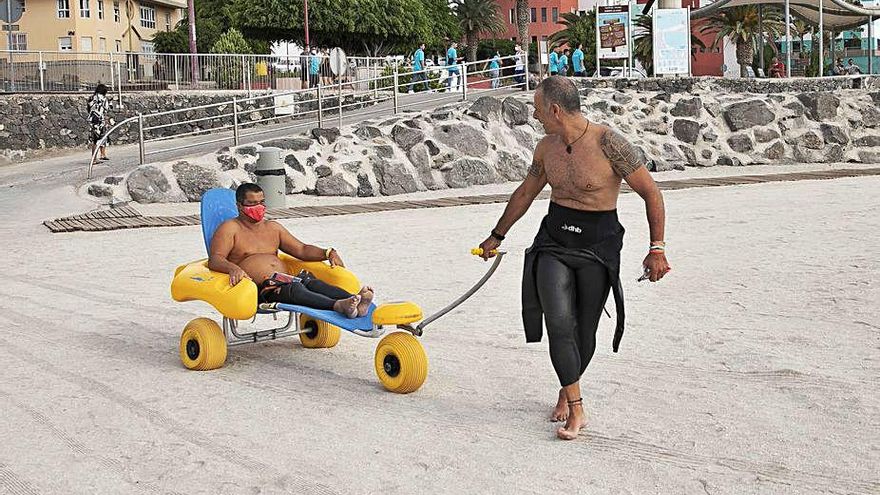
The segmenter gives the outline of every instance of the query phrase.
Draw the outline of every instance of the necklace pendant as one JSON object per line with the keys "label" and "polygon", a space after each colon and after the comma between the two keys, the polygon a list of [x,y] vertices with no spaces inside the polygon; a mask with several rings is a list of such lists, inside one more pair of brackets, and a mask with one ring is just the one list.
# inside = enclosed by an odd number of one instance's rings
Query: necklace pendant
{"label": "necklace pendant", "polygon": [[567,145],[566,147],[566,151],[569,155],[570,154],[572,153],[572,149],[571,145]]}

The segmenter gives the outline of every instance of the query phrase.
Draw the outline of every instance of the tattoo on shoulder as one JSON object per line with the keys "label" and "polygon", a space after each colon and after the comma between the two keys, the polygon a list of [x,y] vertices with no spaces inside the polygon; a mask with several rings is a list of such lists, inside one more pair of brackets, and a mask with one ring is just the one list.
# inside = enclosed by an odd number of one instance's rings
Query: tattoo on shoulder
{"label": "tattoo on shoulder", "polygon": [[529,170],[529,175],[536,177],[540,177],[543,175],[544,171],[543,165],[541,163],[537,158],[533,158],[532,164]]}
{"label": "tattoo on shoulder", "polygon": [[645,164],[644,158],[640,150],[625,139],[621,134],[609,129],[605,131],[601,139],[601,147],[616,174],[624,178]]}

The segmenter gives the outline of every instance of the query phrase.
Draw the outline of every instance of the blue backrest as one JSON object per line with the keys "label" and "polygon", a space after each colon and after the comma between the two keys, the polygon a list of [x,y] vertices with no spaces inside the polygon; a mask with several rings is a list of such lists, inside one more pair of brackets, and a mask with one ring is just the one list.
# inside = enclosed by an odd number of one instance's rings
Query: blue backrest
{"label": "blue backrest", "polygon": [[201,206],[201,223],[206,250],[210,256],[210,244],[215,231],[222,223],[239,215],[235,198],[235,191],[224,188],[217,188],[207,191],[202,195]]}

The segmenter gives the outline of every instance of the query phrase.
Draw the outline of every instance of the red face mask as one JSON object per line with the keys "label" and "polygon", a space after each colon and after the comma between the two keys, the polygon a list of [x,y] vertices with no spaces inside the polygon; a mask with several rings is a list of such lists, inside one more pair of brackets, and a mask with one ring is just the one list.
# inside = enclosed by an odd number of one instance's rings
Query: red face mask
{"label": "red face mask", "polygon": [[266,209],[266,205],[255,205],[251,206],[242,206],[242,211],[246,216],[250,218],[256,222],[262,221],[264,217]]}

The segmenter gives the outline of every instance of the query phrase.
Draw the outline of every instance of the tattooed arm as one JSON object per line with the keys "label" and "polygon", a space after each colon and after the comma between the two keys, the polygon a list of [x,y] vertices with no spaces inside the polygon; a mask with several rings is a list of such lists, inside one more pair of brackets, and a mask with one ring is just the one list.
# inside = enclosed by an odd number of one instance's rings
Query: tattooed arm
{"label": "tattooed arm", "polygon": [[[543,141],[537,145],[534,155],[533,160],[527,176],[517,189],[513,192],[501,217],[492,231],[503,236],[507,234],[508,230],[522,217],[545,186],[547,182],[543,161]],[[493,236],[489,236],[481,245],[484,251],[483,258],[487,259],[493,256],[490,252],[498,247],[501,241]]]}
{"label": "tattooed arm", "polygon": [[[632,189],[643,199],[645,203],[651,243],[664,241],[665,229],[665,207],[663,197],[661,192],[645,166],[645,160],[640,150],[631,144],[622,136],[618,133],[609,129],[605,131],[601,141],[603,151],[608,158],[615,173],[623,178]],[[664,252],[648,254],[642,265],[650,269],[649,279],[655,282],[664,276],[670,269]]]}

